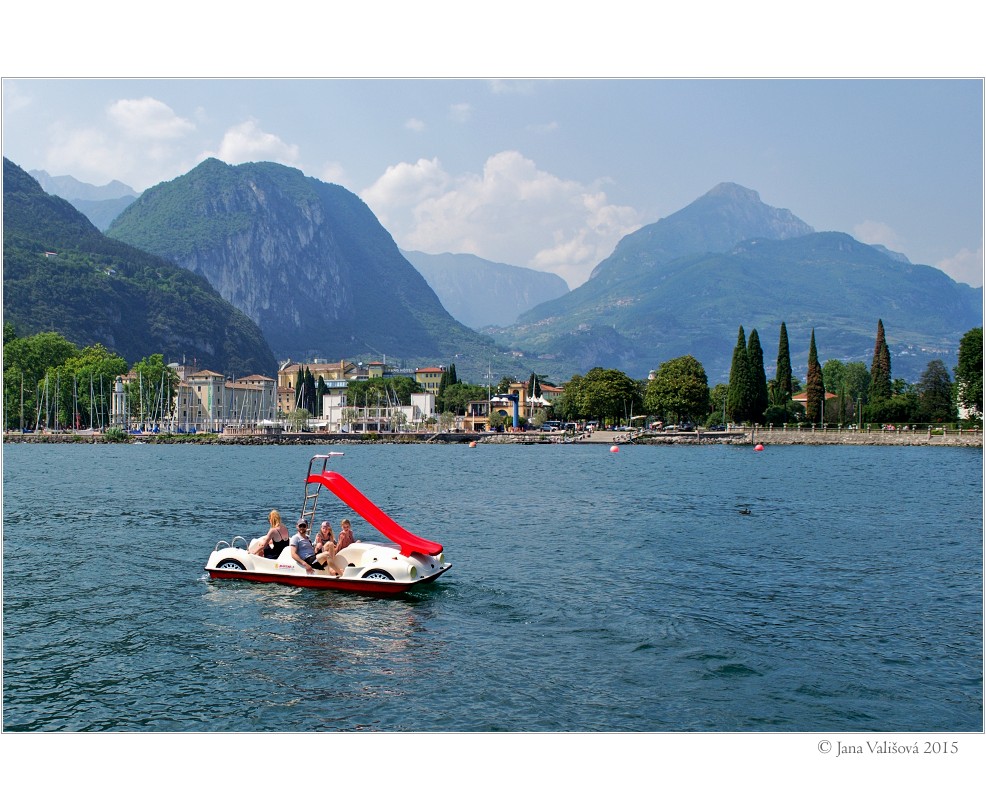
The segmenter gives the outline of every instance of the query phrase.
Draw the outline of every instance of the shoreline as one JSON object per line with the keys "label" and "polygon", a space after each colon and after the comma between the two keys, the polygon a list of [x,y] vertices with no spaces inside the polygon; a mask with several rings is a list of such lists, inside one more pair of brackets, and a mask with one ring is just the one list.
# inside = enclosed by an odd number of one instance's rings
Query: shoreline
{"label": "shoreline", "polygon": [[569,445],[702,445],[717,444],[740,445],[809,445],[983,447],[983,429],[961,429],[934,431],[816,429],[798,430],[763,428],[727,432],[678,432],[674,433],[597,431],[591,434],[563,437],[553,433],[412,433],[378,434],[283,433],[278,435],[250,434],[149,434],[129,435],[126,441],[111,441],[100,433],[78,432],[4,433],[4,444],[117,444],[264,445],[383,444],[478,444]]}

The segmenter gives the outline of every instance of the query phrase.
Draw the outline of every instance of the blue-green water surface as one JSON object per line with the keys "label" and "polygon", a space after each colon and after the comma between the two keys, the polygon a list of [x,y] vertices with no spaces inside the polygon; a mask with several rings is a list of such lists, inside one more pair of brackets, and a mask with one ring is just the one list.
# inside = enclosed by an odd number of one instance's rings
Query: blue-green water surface
{"label": "blue-green water surface", "polygon": [[[293,447],[6,445],[3,449],[3,724],[10,730],[229,731],[982,731],[983,457],[980,449],[828,447],[626,447],[614,454],[605,446],[317,446]],[[408,529],[443,543],[453,568],[433,585],[394,599],[207,578],[202,567],[218,539],[262,534],[270,508],[279,508],[291,524],[301,509],[308,458],[328,450],[346,451],[334,466]],[[318,517],[353,518],[357,538],[374,534],[359,518],[325,495]]]}

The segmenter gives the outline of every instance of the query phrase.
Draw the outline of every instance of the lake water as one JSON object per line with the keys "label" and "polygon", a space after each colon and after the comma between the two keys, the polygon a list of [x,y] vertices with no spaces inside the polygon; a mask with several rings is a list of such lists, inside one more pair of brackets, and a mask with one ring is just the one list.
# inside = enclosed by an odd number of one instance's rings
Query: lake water
{"label": "lake water", "polygon": [[[944,448],[822,447],[624,447],[614,454],[605,446],[175,446],[7,445],[3,446],[4,731],[888,731],[982,731],[983,451]],[[433,585],[394,599],[208,579],[202,567],[217,540],[265,532],[267,511],[277,507],[291,521],[301,510],[308,458],[328,450],[345,450],[334,467],[410,530],[443,543],[453,568]],[[358,538],[373,535],[361,521],[325,496],[319,509],[334,525],[350,514]]]}

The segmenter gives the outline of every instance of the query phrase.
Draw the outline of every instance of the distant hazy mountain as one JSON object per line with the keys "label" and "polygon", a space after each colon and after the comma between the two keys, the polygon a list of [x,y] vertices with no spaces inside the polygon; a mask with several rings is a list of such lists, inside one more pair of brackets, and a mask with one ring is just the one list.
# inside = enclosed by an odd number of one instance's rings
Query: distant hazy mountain
{"label": "distant hazy mountain", "polygon": [[132,363],[152,354],[162,353],[168,362],[184,360],[226,374],[275,373],[276,361],[260,330],[242,313],[222,299],[206,280],[167,261],[106,237],[65,199],[45,193],[36,180],[4,157],[3,166],[3,316],[22,336],[41,331],[56,331],[79,346],[100,343]]}
{"label": "distant hazy mountain", "polygon": [[727,379],[738,328],[758,329],[767,367],[775,365],[779,324],[786,321],[795,373],[804,376],[811,329],[815,329],[820,360],[871,361],[877,321],[882,318],[891,350],[893,376],[916,380],[931,359],[941,358],[950,369],[955,364],[958,344],[965,330],[982,325],[982,291],[954,281],[940,270],[899,260],[885,249],[865,245],[842,233],[815,233],[792,213],[764,205],[756,192],[723,183],[681,211],[625,237],[610,256],[596,267],[587,283],[563,297],[534,307],[509,328],[490,331],[494,336],[533,355],[567,361],[582,370],[595,366],[613,366],[641,378],[668,359],[690,353],[703,363],[712,383]]}
{"label": "distant hazy mountain", "polygon": [[421,274],[433,289],[447,310],[460,322],[475,329],[492,325],[506,326],[513,323],[520,314],[543,302],[556,298],[570,291],[563,279],[555,274],[489,261],[471,254],[442,253],[438,255],[402,250],[403,254]]}
{"label": "distant hazy mountain", "polygon": [[137,193],[130,187],[118,181],[99,186],[80,181],[70,176],[52,176],[43,170],[32,170],[28,173],[36,179],[46,193],[58,196],[68,201],[103,232],[108,228],[113,219],[137,198]]}
{"label": "distant hazy mountain", "polygon": [[390,235],[362,201],[344,188],[307,177],[296,169],[272,163],[255,163],[231,166],[211,158],[183,176],[149,189],[114,222],[109,235],[164,257],[207,278],[225,298],[255,320],[279,357],[382,358],[408,364],[451,362],[459,352],[485,367],[494,343],[458,323],[446,311],[426,281],[401,254]]}

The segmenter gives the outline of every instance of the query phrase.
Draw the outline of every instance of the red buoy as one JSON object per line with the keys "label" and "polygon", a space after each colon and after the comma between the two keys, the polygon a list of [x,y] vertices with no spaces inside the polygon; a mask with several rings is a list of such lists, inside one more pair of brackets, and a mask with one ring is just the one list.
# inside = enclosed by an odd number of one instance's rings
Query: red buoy
{"label": "red buoy", "polygon": [[620,448],[616,445],[614,445],[610,447],[610,452],[613,453],[618,453]]}
{"label": "red buoy", "polygon": [[755,446],[754,450],[759,452],[764,450],[763,444],[759,444],[759,443]]}

